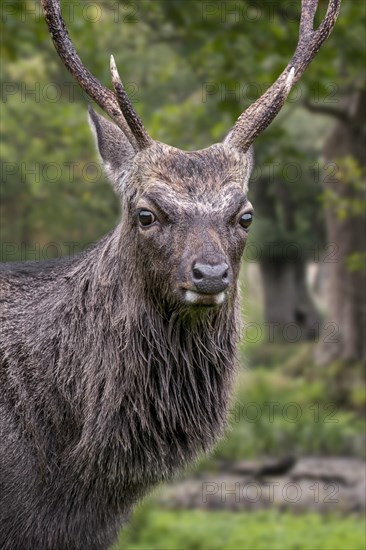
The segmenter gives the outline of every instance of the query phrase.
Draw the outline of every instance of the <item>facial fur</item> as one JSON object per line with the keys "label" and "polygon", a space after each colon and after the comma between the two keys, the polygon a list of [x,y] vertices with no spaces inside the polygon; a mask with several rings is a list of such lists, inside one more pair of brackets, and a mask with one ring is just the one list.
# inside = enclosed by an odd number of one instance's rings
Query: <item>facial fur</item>
{"label": "facial fur", "polygon": [[[123,203],[122,232],[135,232],[135,252],[137,260],[142,267],[146,284],[158,300],[167,300],[171,305],[202,306],[219,306],[235,295],[240,261],[249,231],[238,224],[243,213],[252,213],[252,206],[246,197],[248,180],[252,166],[251,158],[227,147],[223,144],[216,144],[205,150],[193,152],[184,152],[160,143],[156,144],[135,156],[127,181],[133,182],[133,187],[124,187],[124,194],[126,199]],[[192,276],[192,270],[195,264],[207,266],[226,265],[227,288],[212,295],[198,292]],[[151,212],[154,222],[146,228],[139,223],[139,212]]]}

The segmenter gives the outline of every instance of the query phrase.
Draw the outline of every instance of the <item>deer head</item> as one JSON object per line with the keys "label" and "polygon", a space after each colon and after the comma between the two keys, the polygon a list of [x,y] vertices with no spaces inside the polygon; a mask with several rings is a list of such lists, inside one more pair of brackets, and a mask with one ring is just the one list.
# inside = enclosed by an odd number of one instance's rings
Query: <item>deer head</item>
{"label": "deer head", "polygon": [[45,17],[56,49],[63,63],[83,89],[113,119],[113,124],[89,108],[90,120],[105,169],[122,201],[123,210],[121,231],[132,233],[136,251],[151,284],[164,289],[164,294],[170,301],[187,307],[198,306],[221,306],[235,296],[240,260],[253,216],[252,206],[247,198],[248,181],[253,167],[252,143],[277,115],[290,92],[331,32],[338,14],[341,0],[330,0],[325,17],[317,30],[313,29],[318,0],[302,0],[299,41],[292,59],[273,85],[241,115],[223,142],[200,151],[185,152],[153,140],[148,134],[127,96],[112,56],[111,61],[112,91],[102,85],[83,65],[69,37],[62,17],[58,0],[41,0]]}

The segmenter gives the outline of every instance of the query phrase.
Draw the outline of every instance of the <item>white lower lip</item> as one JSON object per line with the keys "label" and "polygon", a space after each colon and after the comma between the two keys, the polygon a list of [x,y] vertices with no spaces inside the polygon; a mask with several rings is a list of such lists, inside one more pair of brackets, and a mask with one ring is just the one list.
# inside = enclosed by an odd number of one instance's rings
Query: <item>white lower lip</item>
{"label": "white lower lip", "polygon": [[[203,296],[207,298],[208,295],[206,295],[200,294],[194,291],[189,290],[185,292],[185,301],[190,304],[196,304],[200,302]],[[224,291],[214,295],[210,295],[210,297],[215,305],[221,305],[225,300],[225,295]]]}

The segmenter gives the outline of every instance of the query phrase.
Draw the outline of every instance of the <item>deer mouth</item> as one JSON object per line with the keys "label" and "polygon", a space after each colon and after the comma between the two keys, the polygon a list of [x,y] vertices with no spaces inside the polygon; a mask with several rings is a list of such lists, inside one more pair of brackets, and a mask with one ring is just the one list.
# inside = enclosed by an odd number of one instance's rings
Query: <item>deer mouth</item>
{"label": "deer mouth", "polygon": [[191,290],[185,290],[183,300],[188,305],[197,306],[214,307],[221,306],[225,301],[226,297],[225,292],[219,292],[215,294],[207,294],[201,293]]}

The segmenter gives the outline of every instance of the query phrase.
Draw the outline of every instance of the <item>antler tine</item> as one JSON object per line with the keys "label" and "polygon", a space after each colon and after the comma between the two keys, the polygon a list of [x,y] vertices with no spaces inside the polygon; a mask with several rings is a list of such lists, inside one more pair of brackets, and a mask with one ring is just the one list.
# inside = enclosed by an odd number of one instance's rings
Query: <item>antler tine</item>
{"label": "antler tine", "polygon": [[298,81],[325,41],[334,27],[340,8],[341,0],[330,0],[326,14],[324,19],[315,32],[313,29],[314,19],[318,4],[318,0],[302,0],[299,38],[297,47],[291,60],[284,70],[275,82],[260,98],[241,114],[225,142],[242,150],[247,151],[254,140],[272,121],[280,111],[294,84]]}
{"label": "antler tine", "polygon": [[[61,14],[61,10],[59,0],[41,0],[43,11],[56,51],[67,69],[85,92],[111,117],[124,133],[136,152],[142,148],[142,142],[140,134],[134,135],[134,131],[139,127],[138,124],[143,128],[142,124],[135,112],[134,126],[130,127],[120,107],[119,102],[113,92],[101,84],[90,72],[83,64],[73,45],[68,33],[66,26]],[[148,143],[146,139],[144,143]]]}
{"label": "antler tine", "polygon": [[313,31],[314,20],[317,9],[318,4],[318,0],[302,0],[302,5],[300,21],[300,39],[302,35],[303,35]]}
{"label": "antler tine", "polygon": [[110,56],[110,67],[112,82],[117,100],[120,108],[137,142],[141,149],[148,147],[152,142],[152,140],[145,129],[143,124],[133,107],[125,90],[119,75],[113,55]]}

